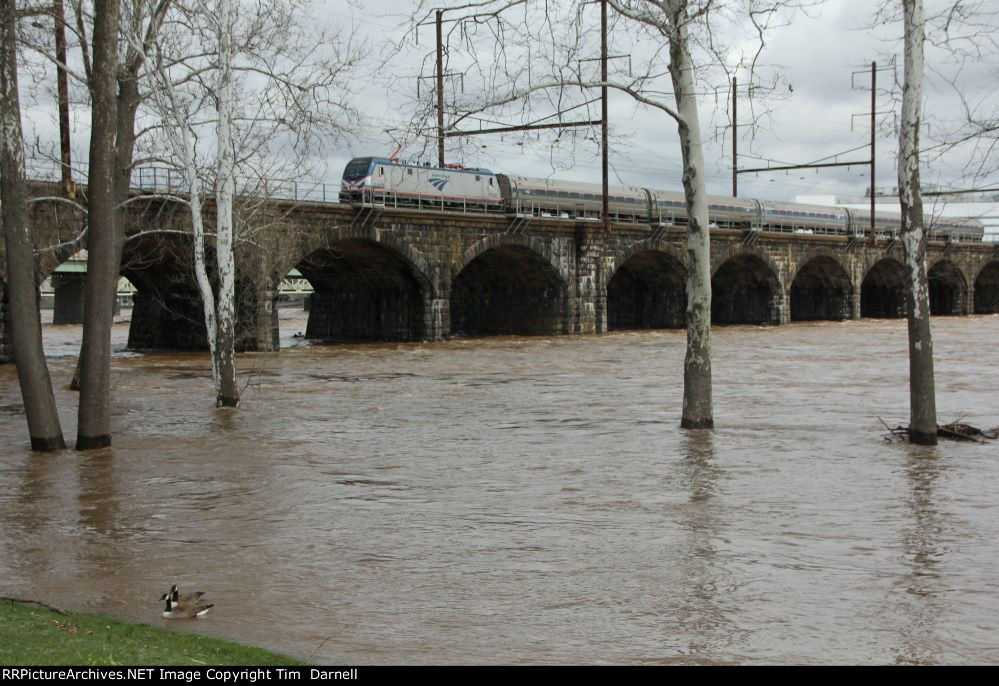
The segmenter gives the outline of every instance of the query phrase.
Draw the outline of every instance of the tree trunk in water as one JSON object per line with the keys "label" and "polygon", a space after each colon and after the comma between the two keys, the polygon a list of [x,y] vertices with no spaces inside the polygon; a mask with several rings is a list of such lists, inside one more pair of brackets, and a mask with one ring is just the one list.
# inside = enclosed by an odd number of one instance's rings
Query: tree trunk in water
{"label": "tree trunk in water", "polygon": [[202,302],[212,369],[212,378],[217,402],[220,395],[217,346],[216,300],[207,269],[204,222],[200,182],[198,177],[194,135],[191,129],[191,115],[178,99],[168,72],[156,66],[148,56],[143,55],[147,74],[153,81],[153,97],[164,125],[164,132],[174,154],[182,164],[188,193],[190,197],[195,275]]}
{"label": "tree trunk in water", "polygon": [[[133,78],[126,77],[118,80],[116,128],[115,139],[115,159],[113,177],[113,192],[115,212],[115,227],[122,227],[114,232],[116,244],[115,254],[119,256],[118,273],[121,268],[120,257],[124,243],[125,209],[123,205],[128,198],[135,141],[134,126],[137,107],[141,101],[137,81]],[[70,386],[72,390],[80,390],[83,356],[82,347]],[[112,301],[112,322],[114,313],[114,301]]]}
{"label": "tree trunk in water", "polygon": [[681,428],[713,428],[710,330],[711,310],[710,241],[704,164],[692,62],[688,48],[686,1],[671,3],[670,68],[679,118],[678,127],[683,159],[683,178],[688,216],[687,246],[688,262],[686,330],[687,334],[687,347],[684,365],[684,394]]}
{"label": "tree trunk in water", "polygon": [[33,451],[64,450],[65,444],[43,349],[37,294],[34,256],[24,174],[23,138],[20,117],[16,54],[16,14],[14,0],[3,0],[0,12],[0,61],[0,128],[2,132],[0,170],[3,224],[7,260],[11,335],[14,361],[16,365]]}
{"label": "tree trunk in water", "polygon": [[934,446],[937,441],[932,332],[925,253],[927,240],[922,206],[919,164],[919,131],[922,113],[925,23],[922,0],[903,0],[905,61],[898,177],[902,219],[902,241],[907,281],[908,329],[910,372],[910,442]]}
{"label": "tree trunk in water", "polygon": [[235,14],[232,0],[221,0],[219,10],[219,61],[220,77],[217,133],[218,137],[217,216],[217,261],[220,281],[217,318],[218,328],[218,358],[219,386],[217,400],[217,406],[236,407],[239,402],[235,363],[235,295],[234,224],[233,210],[234,172],[235,162],[231,129],[232,125],[233,95],[232,88],[233,40],[232,36]]}
{"label": "tree trunk in water", "polygon": [[82,451],[111,445],[110,398],[110,335],[112,319],[112,301],[116,294],[122,241],[117,234],[114,183],[114,173],[116,157],[116,88],[119,6],[115,0],[96,0],[94,11],[93,48],[92,119],[87,199],[89,216],[88,254],[83,341],[81,349],[81,371],[78,434],[76,448]]}

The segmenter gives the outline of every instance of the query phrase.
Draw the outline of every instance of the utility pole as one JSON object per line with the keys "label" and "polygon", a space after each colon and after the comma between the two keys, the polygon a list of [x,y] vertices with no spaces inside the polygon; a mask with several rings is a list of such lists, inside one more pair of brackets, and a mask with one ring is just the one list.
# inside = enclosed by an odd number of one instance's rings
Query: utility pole
{"label": "utility pole", "polygon": [[[548,123],[536,123],[505,127],[499,127],[475,130],[460,130],[444,131],[443,112],[443,81],[442,10],[436,10],[437,40],[437,74],[438,132],[439,164],[444,165],[444,139],[450,137],[465,137],[477,135],[547,129],[601,126],[602,170],[602,224],[608,230],[610,225],[609,204],[609,146],[608,123],[609,116],[608,95],[608,60],[630,57],[626,55],[609,56],[607,48],[607,0],[601,0],[601,53],[599,59],[601,63],[601,120],[596,120]],[[567,112],[559,112],[539,121],[556,116],[560,117]],[[593,59],[580,60],[580,63],[596,61]],[[595,99],[584,103],[584,105],[595,103]]]}
{"label": "utility pole", "polygon": [[609,166],[608,143],[608,90],[607,83],[608,79],[607,52],[607,0],[601,0],[601,90],[602,112],[601,122],[602,142],[602,219],[605,230],[609,230],[610,226],[609,205]]}
{"label": "utility pole", "polygon": [[55,41],[57,64],[56,68],[60,133],[61,165],[61,190],[66,197],[72,199],[76,198],[76,188],[72,178],[69,109],[68,78],[65,66],[67,62],[67,49],[65,31],[65,20],[63,0],[55,0],[53,7],[55,27]]}
{"label": "utility pole", "polygon": [[738,197],[737,170],[737,124],[738,120],[737,113],[737,82],[736,77],[732,77],[732,124],[733,128],[732,147],[732,198]]}
{"label": "utility pole", "polygon": [[872,61],[871,66],[871,121],[870,126],[871,130],[870,139],[871,154],[870,159],[870,177],[871,181],[870,196],[870,223],[871,241],[876,243],[875,222],[875,183],[876,161],[876,83],[877,63]]}
{"label": "utility pole", "polygon": [[438,134],[438,166],[443,168],[445,163],[444,150],[444,106],[443,83],[444,76],[443,69],[443,51],[442,22],[443,10],[439,9],[436,12],[436,83]]}
{"label": "utility pole", "polygon": [[[733,156],[733,197],[737,197],[737,174],[841,167],[869,165],[871,181],[870,188],[870,241],[876,241],[875,224],[875,184],[876,162],[876,118],[879,113],[876,110],[876,95],[877,91],[876,76],[878,69],[876,62],[871,62],[871,69],[870,150],[870,159],[847,162],[836,162],[780,165],[757,168],[737,169],[737,122],[735,118],[737,105],[736,96],[736,79],[732,78],[733,136],[732,146]],[[854,72],[851,76],[851,84],[855,75],[865,72]],[[839,157],[839,154],[824,158]],[[894,67],[885,67],[884,70]]]}

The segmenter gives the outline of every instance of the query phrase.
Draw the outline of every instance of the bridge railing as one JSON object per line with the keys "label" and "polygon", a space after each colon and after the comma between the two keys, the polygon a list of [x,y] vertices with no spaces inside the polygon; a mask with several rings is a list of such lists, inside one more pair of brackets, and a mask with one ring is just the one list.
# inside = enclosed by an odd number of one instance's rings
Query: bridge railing
{"label": "bridge railing", "polygon": [[[240,195],[316,203],[338,203],[340,184],[335,184],[295,179],[251,178],[236,178],[236,194]],[[185,194],[189,191],[185,175],[177,169],[163,165],[140,165],[133,170],[131,184],[133,190],[150,193],[169,194]],[[58,161],[47,158],[26,158],[26,173],[30,180],[57,182],[61,181],[61,166]],[[72,169],[72,178],[77,185],[87,184],[88,163],[76,163]],[[214,190],[203,183],[201,189],[203,194],[214,194]]]}

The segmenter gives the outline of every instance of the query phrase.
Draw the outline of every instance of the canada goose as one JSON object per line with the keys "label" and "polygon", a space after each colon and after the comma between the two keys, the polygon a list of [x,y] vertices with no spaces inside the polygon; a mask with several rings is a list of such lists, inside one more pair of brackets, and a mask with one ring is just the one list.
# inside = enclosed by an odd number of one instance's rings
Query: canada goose
{"label": "canada goose", "polygon": [[174,604],[168,596],[165,600],[166,606],[162,616],[167,619],[196,618],[205,616],[215,604]]}
{"label": "canada goose", "polygon": [[179,594],[177,585],[172,585],[170,591],[161,595],[160,600],[161,601],[167,600],[169,597],[173,604],[193,604],[198,602],[205,592],[198,592]]}

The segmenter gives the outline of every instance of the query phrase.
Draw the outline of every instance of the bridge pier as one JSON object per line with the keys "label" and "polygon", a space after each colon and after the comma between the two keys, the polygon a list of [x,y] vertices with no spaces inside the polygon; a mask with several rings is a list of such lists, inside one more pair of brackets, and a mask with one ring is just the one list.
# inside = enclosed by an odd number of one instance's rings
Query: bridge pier
{"label": "bridge pier", "polygon": [[603,261],[605,240],[601,229],[586,226],[575,229],[575,293],[572,298],[569,333],[586,334],[607,333],[607,285],[604,278]]}
{"label": "bridge pier", "polygon": [[249,321],[243,322],[236,327],[244,332],[239,346],[242,351],[267,352],[273,352],[280,349],[279,311],[278,307],[279,291],[275,288],[256,288],[252,304],[244,309],[249,316]]}
{"label": "bridge pier", "polygon": [[450,301],[446,298],[437,297],[428,299],[425,320],[425,338],[429,341],[437,341],[446,340],[450,335],[450,324],[451,320],[450,309]]}
{"label": "bridge pier", "polygon": [[961,314],[966,316],[975,313],[974,304],[974,288],[966,288],[962,296],[962,303],[961,305],[962,309]]}
{"label": "bridge pier", "polygon": [[10,337],[9,301],[7,288],[5,282],[0,281],[0,363],[8,363],[13,361],[13,354]]}
{"label": "bridge pier", "polygon": [[787,325],[790,321],[790,304],[789,291],[782,288],[772,296],[769,308],[769,323],[776,325]]}
{"label": "bridge pier", "polygon": [[861,287],[859,282],[855,282],[853,286],[853,291],[849,297],[849,318],[855,320],[860,319],[862,310]]}
{"label": "bridge pier", "polygon": [[133,294],[133,306],[127,346],[131,350],[175,350],[190,351],[207,349],[207,339],[203,308],[197,293],[177,288],[168,292],[150,288],[140,288]]}
{"label": "bridge pier", "polygon": [[86,274],[77,272],[65,273],[56,272],[52,275],[51,280],[54,291],[53,318],[53,324],[59,325],[76,324],[82,324],[84,320],[84,298],[86,278]]}

